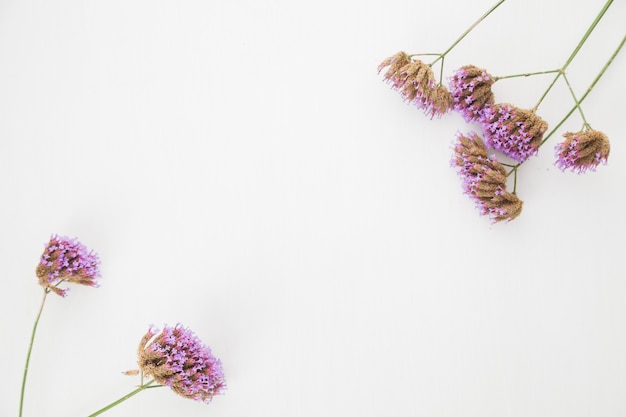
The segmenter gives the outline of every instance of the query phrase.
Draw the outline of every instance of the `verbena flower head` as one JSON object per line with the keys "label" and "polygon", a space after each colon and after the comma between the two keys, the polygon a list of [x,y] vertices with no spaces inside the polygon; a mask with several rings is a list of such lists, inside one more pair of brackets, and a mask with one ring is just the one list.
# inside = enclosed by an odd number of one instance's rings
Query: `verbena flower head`
{"label": "verbena flower head", "polygon": [[69,282],[96,287],[98,286],[97,279],[101,276],[98,267],[100,262],[97,254],[89,250],[81,243],[75,239],[53,235],[47,244],[42,255],[36,270],[36,274],[39,280],[39,284],[61,296],[65,296],[70,289],[62,289],[57,286],[63,282]]}
{"label": "verbena flower head", "polygon": [[466,121],[471,121],[478,118],[485,105],[494,103],[494,96],[491,90],[494,80],[492,76],[485,70],[472,65],[468,65],[458,69],[450,79],[450,91],[454,102],[453,108],[460,113]]}
{"label": "verbena flower head", "polygon": [[413,103],[431,117],[444,115],[452,106],[453,102],[451,94],[444,86],[438,85],[432,70],[428,65],[419,60],[412,60],[405,52],[400,52],[382,61],[378,68],[379,72],[388,66],[388,69],[383,78],[390,83],[394,89],[398,90],[405,100]]}
{"label": "verbena flower head", "polygon": [[537,153],[548,124],[532,111],[518,108],[510,104],[503,104],[485,105],[478,119],[482,125],[486,143],[488,147],[501,151],[506,155],[519,162],[523,162],[529,157]]}
{"label": "verbena flower head", "polygon": [[563,135],[566,140],[556,145],[556,165],[563,171],[569,169],[574,172],[583,173],[589,169],[594,170],[601,163],[606,164],[610,151],[610,143],[607,136],[603,132],[592,130],[588,130],[575,133],[568,132]]}
{"label": "verbena flower head", "polygon": [[218,395],[225,387],[225,382],[221,362],[213,356],[209,347],[203,345],[193,332],[192,332],[179,324],[173,327],[166,326],[161,330],[151,327],[140,342],[138,350],[138,363],[143,374],[152,376],[156,382],[169,387],[178,394],[184,397],[209,403],[214,395]]}
{"label": "verbena flower head", "polygon": [[454,155],[452,165],[458,167],[464,191],[469,196],[476,202],[477,207],[482,215],[488,215],[495,223],[504,220],[511,221],[521,213],[523,203],[516,195],[506,191],[506,169],[492,156],[488,156],[486,148],[480,137],[473,132],[466,136],[458,133],[454,148]]}

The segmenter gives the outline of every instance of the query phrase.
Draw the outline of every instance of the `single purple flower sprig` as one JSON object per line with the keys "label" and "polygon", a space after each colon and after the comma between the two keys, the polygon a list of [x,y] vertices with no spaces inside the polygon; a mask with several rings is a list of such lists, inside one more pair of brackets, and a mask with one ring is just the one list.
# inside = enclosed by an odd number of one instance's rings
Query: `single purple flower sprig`
{"label": "single purple flower sprig", "polygon": [[[155,327],[151,326],[141,340],[138,349],[138,360],[139,370],[125,371],[125,375],[134,375],[141,373],[142,382],[135,390],[104,407],[87,417],[95,417],[116,406],[142,391],[149,388],[168,387],[181,396],[210,404],[213,397],[222,393],[226,386],[221,361],[214,356],[208,346],[204,345],[194,333],[181,325],[165,326],[160,330]],[[143,382],[144,375],[152,377],[148,382]]]}
{"label": "single purple flower sprig", "polygon": [[26,382],[32,350],[38,325],[48,293],[53,292],[64,297],[70,289],[58,288],[65,281],[95,287],[99,286],[96,280],[100,277],[98,255],[92,251],[87,250],[85,246],[76,239],[52,235],[41,256],[36,271],[39,283],[44,288],[43,297],[32,329],[21,386],[19,410],[19,417],[22,417],[24,403]]}
{"label": "single purple flower sprig", "polygon": [[52,291],[61,296],[66,296],[69,289],[62,289],[58,286],[63,282],[70,282],[95,287],[99,286],[97,280],[100,276],[99,267],[100,261],[98,255],[94,252],[89,250],[75,238],[62,237],[54,234],[46,246],[42,255],[36,271],[37,276],[41,285],[48,290]]}

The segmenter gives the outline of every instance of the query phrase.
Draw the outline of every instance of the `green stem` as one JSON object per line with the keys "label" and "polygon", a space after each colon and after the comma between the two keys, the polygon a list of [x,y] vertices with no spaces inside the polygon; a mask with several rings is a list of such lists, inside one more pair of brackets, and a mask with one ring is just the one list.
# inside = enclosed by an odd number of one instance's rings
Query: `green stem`
{"label": "green stem", "polygon": [[590,128],[590,127],[587,121],[579,101],[576,97],[576,96],[566,75],[564,74],[563,73],[563,78],[566,83],[566,84],[575,103],[575,106],[578,110],[580,114],[583,121],[584,125],[586,128]]}
{"label": "green stem", "polygon": [[455,42],[434,61],[430,64],[431,66],[444,57],[459,43],[479,24],[487,17],[498,7],[506,0],[500,0],[494,5],[486,12],[466,30],[463,34],[459,36]]}
{"label": "green stem", "polygon": [[517,178],[517,171],[521,163],[519,163],[515,165],[506,164],[502,163],[502,165],[512,168],[511,171],[508,172],[506,176],[509,177],[512,173],[514,176],[514,184],[512,194],[516,194]]}
{"label": "green stem", "polygon": [[544,138],[539,146],[542,146],[561,126],[576,110],[589,94],[595,86],[619,53],[626,42],[626,36],[624,36],[618,47],[606,63],[600,72],[589,86],[586,91],[583,95],[577,102],[577,103],[555,127]]}
{"label": "green stem", "polygon": [[557,81],[561,75],[564,75],[566,69],[573,60],[580,50],[605,13],[608,9],[611,4],[612,4],[613,0],[608,0],[600,12],[596,17],[576,47],[558,73],[539,100],[537,104],[534,106],[533,111],[536,111],[541,103],[545,98]]}
{"label": "green stem", "polygon": [[596,17],[589,28],[572,53],[562,68],[561,67],[562,71],[566,71],[565,70],[573,60],[580,50],[590,35],[604,15],[614,0],[608,0],[605,4],[600,12]]}
{"label": "green stem", "polygon": [[36,317],[31,335],[23,376],[21,388],[20,400],[19,411],[19,417],[22,417],[23,411],[23,406],[25,390],[27,376],[29,368],[29,364],[33,346],[36,332],[41,315],[46,301],[47,295],[51,290],[44,289],[44,293],[39,310]]}
{"label": "green stem", "polygon": [[122,397],[92,414],[87,417],[94,417],[99,415],[112,408],[142,391],[148,388],[155,388],[163,385],[152,385],[154,382],[154,380],[150,380],[150,381],[146,383],[141,385],[131,392]]}
{"label": "green stem", "polygon": [[446,58],[442,57],[440,68],[439,86],[441,86],[443,81],[443,77],[444,59]]}
{"label": "green stem", "polygon": [[499,80],[520,77],[527,77],[537,75],[548,74],[562,71],[559,69],[555,69],[557,70],[539,71],[540,72],[524,73],[511,75],[494,77],[494,82]]}

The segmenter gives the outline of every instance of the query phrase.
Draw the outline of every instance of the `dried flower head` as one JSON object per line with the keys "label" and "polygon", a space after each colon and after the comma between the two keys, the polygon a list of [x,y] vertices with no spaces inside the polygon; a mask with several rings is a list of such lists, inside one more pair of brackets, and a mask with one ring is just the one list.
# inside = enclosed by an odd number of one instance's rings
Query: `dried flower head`
{"label": "dried flower head", "polygon": [[502,104],[486,105],[483,109],[478,120],[482,124],[487,146],[500,151],[519,162],[523,162],[529,157],[537,153],[548,124],[532,111],[518,108],[510,104]]}
{"label": "dried flower head", "polygon": [[397,88],[396,84],[399,80],[400,75],[400,71],[403,67],[411,62],[411,59],[405,52],[401,51],[394,55],[385,59],[378,67],[379,74],[384,68],[388,67],[383,79],[390,82],[393,86]]}
{"label": "dried flower head", "polygon": [[610,151],[610,143],[607,136],[603,132],[592,130],[588,130],[575,133],[568,132],[563,135],[566,140],[556,145],[556,164],[563,172],[567,169],[580,173],[584,173],[589,169],[594,170],[601,163],[606,164]]}
{"label": "dried flower head", "polygon": [[466,136],[459,133],[453,148],[455,153],[451,164],[459,168],[459,174],[462,179],[464,192],[474,200],[481,214],[490,216],[495,223],[504,220],[511,221],[521,213],[523,203],[516,195],[506,191],[506,169],[492,156],[488,156],[484,143],[478,135],[473,132]]}
{"label": "dried flower head", "polygon": [[453,108],[461,114],[467,122],[477,119],[486,104],[493,104],[494,100],[494,96],[491,90],[494,80],[492,76],[485,70],[472,65],[468,65],[458,69],[450,79],[450,90],[454,103]]}
{"label": "dried flower head", "polygon": [[412,60],[405,52],[400,52],[382,61],[378,68],[379,72],[388,66],[388,69],[384,76],[385,81],[389,82],[393,88],[399,91],[405,100],[416,104],[418,108],[423,109],[426,114],[432,117],[436,115],[440,116],[444,114],[451,108],[453,103],[452,96],[447,89],[436,82],[434,74],[431,67],[419,60]]}
{"label": "dried flower head", "polygon": [[161,330],[151,327],[141,340],[138,350],[138,363],[143,374],[152,376],[156,382],[169,387],[178,394],[184,397],[209,403],[214,395],[218,395],[225,387],[225,382],[221,362],[213,356],[209,347],[203,345],[193,332],[192,332],[179,324],[173,327],[166,326]]}
{"label": "dried flower head", "polygon": [[36,270],[36,274],[39,280],[40,285],[47,289],[52,291],[61,296],[65,296],[69,289],[62,289],[57,286],[63,282],[70,282],[95,287],[99,286],[96,280],[101,276],[98,267],[100,262],[97,254],[92,251],[88,251],[86,247],[77,240],[53,235],[47,244],[42,255]]}

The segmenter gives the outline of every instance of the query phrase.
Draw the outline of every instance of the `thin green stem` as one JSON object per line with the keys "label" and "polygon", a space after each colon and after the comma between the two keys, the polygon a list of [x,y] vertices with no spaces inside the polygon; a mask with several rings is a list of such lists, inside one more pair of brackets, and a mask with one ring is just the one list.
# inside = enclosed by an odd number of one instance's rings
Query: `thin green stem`
{"label": "thin green stem", "polygon": [[23,411],[23,406],[27,376],[29,368],[29,364],[35,337],[39,321],[46,301],[47,295],[50,291],[49,289],[45,288],[43,297],[40,306],[39,310],[36,317],[31,335],[23,376],[21,388],[19,410],[19,417],[22,417]]}
{"label": "thin green stem", "polygon": [[122,397],[99,410],[94,413],[89,415],[88,417],[93,417],[97,416],[114,407],[132,397],[142,391],[148,388],[154,388],[163,386],[161,385],[152,385],[154,382],[154,380],[150,380],[150,381],[146,383],[141,385],[131,392]]}
{"label": "thin green stem", "polygon": [[512,168],[511,171],[508,172],[506,176],[509,177],[512,173],[514,176],[514,184],[512,194],[516,194],[517,178],[517,171],[521,163],[519,163],[515,165],[506,164],[502,163],[502,165]]}
{"label": "thin green stem", "polygon": [[442,54],[438,53],[418,53],[416,54],[412,54],[408,55],[410,59],[411,58],[417,56],[439,56]]}
{"label": "thin green stem", "polygon": [[590,35],[604,15],[614,0],[608,0],[605,4],[600,12],[596,17],[581,39],[576,47],[551,83],[541,97],[538,102],[533,108],[533,111],[536,111],[539,106],[545,98],[560,77],[560,76],[565,74],[565,70],[573,60],[587,40]]}
{"label": "thin green stem", "polygon": [[564,74],[563,73],[563,78],[566,83],[566,84],[575,103],[575,106],[578,110],[580,114],[583,121],[585,127],[588,128],[590,127],[588,122],[587,121],[579,101],[578,100],[568,79],[566,75]]}
{"label": "thin green stem", "polygon": [[494,82],[499,80],[506,79],[521,77],[527,77],[536,75],[540,75],[554,73],[562,71],[559,69],[554,69],[556,70],[541,71],[537,72],[525,73],[511,75],[494,77]]}
{"label": "thin green stem", "polygon": [[596,17],[574,50],[561,69],[565,71],[566,69],[573,60],[587,40],[590,35],[604,15],[610,6],[613,2],[613,0],[608,0],[605,4],[600,12]]}
{"label": "thin green stem", "polygon": [[440,67],[439,86],[441,86],[443,81],[443,74],[444,62],[445,58],[443,56],[442,58]]}
{"label": "thin green stem", "polygon": [[430,64],[431,66],[444,57],[466,37],[471,31],[487,17],[498,7],[506,0],[500,0],[494,5],[477,20],[464,32],[454,41],[452,45],[445,51],[434,61]]}
{"label": "thin green stem", "polygon": [[592,82],[583,95],[577,102],[577,103],[565,116],[544,138],[539,146],[541,146],[555,133],[576,110],[589,94],[604,74],[615,58],[619,53],[626,42],[626,34],[622,39],[620,43],[617,48],[596,77]]}

